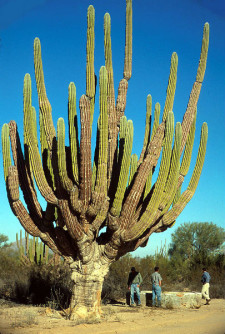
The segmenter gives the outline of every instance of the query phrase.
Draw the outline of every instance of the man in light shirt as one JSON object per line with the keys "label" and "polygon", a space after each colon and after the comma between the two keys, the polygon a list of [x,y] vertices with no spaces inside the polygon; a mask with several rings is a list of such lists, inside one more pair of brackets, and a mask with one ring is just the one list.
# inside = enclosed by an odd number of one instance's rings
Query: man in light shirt
{"label": "man in light shirt", "polygon": [[156,306],[156,296],[157,298],[157,306],[160,307],[161,307],[161,284],[162,278],[160,274],[159,273],[159,267],[156,266],[154,269],[156,271],[151,275],[152,291],[152,305],[153,307]]}

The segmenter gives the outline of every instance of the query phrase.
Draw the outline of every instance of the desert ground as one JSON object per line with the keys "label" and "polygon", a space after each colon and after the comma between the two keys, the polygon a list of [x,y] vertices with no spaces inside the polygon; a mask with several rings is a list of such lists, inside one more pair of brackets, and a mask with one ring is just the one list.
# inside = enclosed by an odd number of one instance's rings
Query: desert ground
{"label": "desert ground", "polygon": [[216,299],[211,301],[209,306],[203,305],[197,309],[188,309],[184,308],[176,309],[161,309],[149,307],[131,308],[129,306],[120,304],[108,305],[102,307],[103,312],[102,319],[98,322],[90,318],[88,323],[83,323],[82,319],[77,322],[66,320],[62,312],[53,310],[49,308],[20,305],[2,300],[0,300],[0,334],[15,334],[13,333],[24,334],[28,333],[35,334],[70,334],[74,333],[85,334],[147,334],[154,332],[158,334],[225,334],[225,300],[221,299]]}

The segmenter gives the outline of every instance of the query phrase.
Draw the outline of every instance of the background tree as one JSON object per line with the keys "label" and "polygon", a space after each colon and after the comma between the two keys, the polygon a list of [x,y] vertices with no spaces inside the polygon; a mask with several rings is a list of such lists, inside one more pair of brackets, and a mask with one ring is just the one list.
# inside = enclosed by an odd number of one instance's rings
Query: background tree
{"label": "background tree", "polygon": [[185,223],[178,227],[172,235],[172,242],[168,251],[170,256],[178,263],[185,262],[192,266],[207,265],[209,261],[211,256],[215,254],[221,247],[225,241],[225,230],[212,223],[204,222],[200,223],[195,222],[191,223]]}
{"label": "background tree", "polygon": [[10,247],[11,244],[8,243],[8,237],[6,235],[2,234],[0,234],[0,250],[6,249],[6,248]]}
{"label": "background tree", "polygon": [[[209,38],[209,26],[207,22],[204,27],[201,54],[196,78],[182,123],[174,124],[173,105],[176,85],[178,58],[176,53],[172,53],[166,100],[160,124],[160,105],[156,102],[153,126],[151,128],[152,101],[151,94],[147,98],[146,127],[143,147],[139,160],[136,154],[132,155],[133,123],[124,116],[128,84],[132,70],[132,0],[126,0],[126,33],[124,67],[123,77],[119,83],[117,100],[115,96],[112,61],[111,40],[111,19],[107,12],[104,17],[105,66],[101,67],[99,75],[99,102],[100,112],[97,127],[97,137],[94,161],[92,165],[91,142],[93,115],[95,107],[96,81],[94,66],[94,35],[95,13],[93,6],[88,7],[87,23],[86,92],[80,99],[80,141],[78,134],[76,103],[76,86],[70,82],[68,104],[69,134],[69,147],[65,146],[65,125],[62,117],[58,120],[56,133],[52,116],[52,109],[46,93],[42,61],[40,40],[36,38],[34,42],[34,65],[39,104],[40,141],[41,156],[38,147],[36,112],[32,104],[31,83],[30,75],[26,74],[24,80],[24,150],[22,150],[16,123],[12,121],[3,125],[2,134],[4,173],[10,206],[22,225],[28,233],[35,237],[39,237],[48,247],[61,256],[70,264],[74,284],[71,302],[72,318],[78,314],[84,316],[92,312],[99,316],[102,284],[111,264],[127,253],[145,245],[152,233],[163,231],[174,224],[177,217],[194,195],[201,173],[204,161],[208,133],[207,124],[203,123],[198,154],[194,170],[187,189],[181,193],[181,186],[189,169],[194,139],[197,103],[203,82],[207,58]],[[48,204],[44,210],[37,198],[36,186]],[[157,181],[152,185],[152,176],[159,159],[160,165]],[[20,198],[19,186],[23,193],[26,204],[26,209]],[[11,144],[13,161],[11,160],[10,145]]]}

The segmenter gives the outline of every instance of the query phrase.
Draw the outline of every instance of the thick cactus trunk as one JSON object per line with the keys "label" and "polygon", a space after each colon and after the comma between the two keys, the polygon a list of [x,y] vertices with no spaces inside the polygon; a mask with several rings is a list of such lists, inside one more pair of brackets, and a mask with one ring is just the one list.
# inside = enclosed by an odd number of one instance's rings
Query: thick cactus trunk
{"label": "thick cactus trunk", "polygon": [[71,265],[72,273],[71,277],[74,284],[72,292],[72,296],[70,304],[70,319],[75,319],[78,317],[84,319],[88,317],[95,317],[99,318],[101,314],[101,295],[103,283],[105,277],[107,273],[109,268],[109,264],[102,264],[99,259],[96,258],[86,264],[84,264],[80,261],[73,262]]}

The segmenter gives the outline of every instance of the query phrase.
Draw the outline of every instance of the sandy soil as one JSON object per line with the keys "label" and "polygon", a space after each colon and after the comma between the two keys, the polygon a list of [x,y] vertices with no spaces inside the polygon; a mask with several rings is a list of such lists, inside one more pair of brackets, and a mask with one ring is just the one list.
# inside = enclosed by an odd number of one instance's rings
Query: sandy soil
{"label": "sandy soil", "polygon": [[86,334],[148,334],[153,332],[160,334],[225,334],[225,300],[212,300],[209,306],[204,305],[198,309],[186,309],[184,308],[176,310],[160,309],[152,309],[151,307],[131,308],[125,305],[111,305],[103,306],[103,314],[100,324],[90,319],[90,324],[84,324],[81,319],[79,324],[65,319],[60,314],[60,312],[54,311],[48,308],[19,305],[7,303],[0,299],[0,334],[12,334],[16,333],[21,334],[71,334],[73,333]]}

